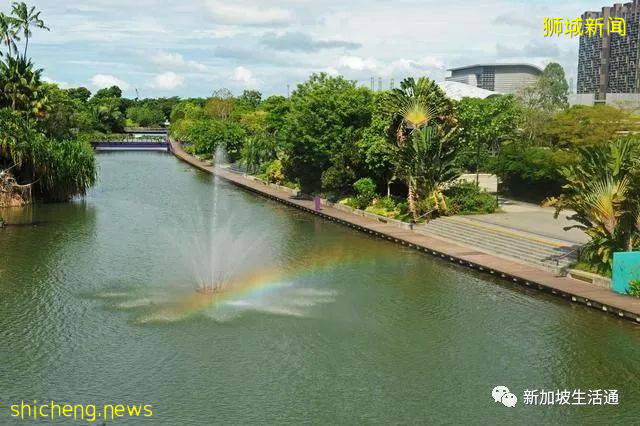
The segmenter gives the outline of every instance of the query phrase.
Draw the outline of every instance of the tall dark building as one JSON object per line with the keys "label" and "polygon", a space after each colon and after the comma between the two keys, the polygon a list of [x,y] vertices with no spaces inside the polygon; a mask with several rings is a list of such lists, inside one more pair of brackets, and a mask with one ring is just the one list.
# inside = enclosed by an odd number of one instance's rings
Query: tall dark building
{"label": "tall dark building", "polygon": [[[602,18],[602,38],[599,34],[588,36],[586,32],[580,37],[579,46],[577,93],[582,94],[596,94],[597,99],[604,99],[607,93],[640,93],[639,50],[638,30],[640,22],[640,0],[633,0],[633,2],[622,4],[616,4],[611,7],[603,7],[601,12],[586,12],[582,15],[583,29],[586,18]],[[610,18],[624,18],[626,23],[626,35],[622,36],[616,33],[611,34],[607,31]]]}

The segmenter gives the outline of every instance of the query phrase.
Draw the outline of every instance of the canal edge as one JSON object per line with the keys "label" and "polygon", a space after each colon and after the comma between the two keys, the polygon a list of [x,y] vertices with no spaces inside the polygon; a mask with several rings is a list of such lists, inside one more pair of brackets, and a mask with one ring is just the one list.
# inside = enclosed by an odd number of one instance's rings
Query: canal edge
{"label": "canal edge", "polygon": [[[482,272],[522,286],[544,292],[574,303],[578,303],[605,313],[640,324],[640,301],[627,296],[619,295],[604,289],[587,287],[581,289],[580,286],[588,286],[565,277],[554,277],[551,273],[516,263],[484,252],[484,257],[493,258],[497,264],[513,264],[518,266],[514,269],[531,270],[536,277],[526,276],[531,274],[524,274],[484,262],[472,260],[448,251],[424,245],[403,237],[398,227],[398,232],[381,231],[357,222],[369,219],[336,209],[344,215],[332,215],[305,205],[301,200],[290,200],[291,194],[252,180],[231,172],[218,170],[184,151],[179,143],[170,139],[170,151],[175,157],[199,170],[219,177],[237,186],[256,194],[343,225],[367,234],[396,243],[455,264]],[[448,246],[457,247],[463,252],[468,250],[451,241],[446,241]],[[559,285],[558,281],[569,281],[564,285]],[[341,216],[350,215],[353,219]]]}

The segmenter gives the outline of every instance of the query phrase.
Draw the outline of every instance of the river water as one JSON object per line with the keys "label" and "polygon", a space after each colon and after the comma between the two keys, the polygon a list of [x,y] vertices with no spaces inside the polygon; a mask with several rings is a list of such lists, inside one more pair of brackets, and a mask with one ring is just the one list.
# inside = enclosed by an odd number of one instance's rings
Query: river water
{"label": "river water", "polygon": [[[0,231],[0,425],[12,422],[10,406],[22,400],[79,404],[152,404],[152,419],[124,417],[106,424],[376,424],[534,422],[547,424],[634,423],[640,411],[640,326],[464,269],[250,194],[193,169],[165,153],[100,153],[100,182],[83,200],[1,212],[14,225]],[[523,395],[526,390],[618,390],[620,404],[605,406],[537,406],[524,404]],[[221,274],[240,289],[213,297],[194,292],[197,285]],[[512,409],[492,400],[491,389],[505,384],[519,399]]]}

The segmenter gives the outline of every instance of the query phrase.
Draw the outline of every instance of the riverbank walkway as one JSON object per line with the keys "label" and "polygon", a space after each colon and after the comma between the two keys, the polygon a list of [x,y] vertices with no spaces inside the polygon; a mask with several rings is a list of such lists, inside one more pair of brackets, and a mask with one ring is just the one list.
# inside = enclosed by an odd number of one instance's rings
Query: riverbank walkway
{"label": "riverbank walkway", "polygon": [[224,168],[215,168],[185,152],[179,143],[171,141],[171,151],[176,157],[201,170],[218,176],[240,187],[280,202],[362,231],[415,249],[463,266],[473,268],[525,286],[548,292],[554,295],[627,319],[640,323],[640,299],[617,294],[609,290],[589,285],[567,277],[558,277],[548,271],[512,261],[439,238],[432,237],[388,223],[383,223],[375,219],[357,215],[328,206],[323,206],[322,211],[315,211],[314,200],[305,200],[293,197],[291,193],[282,190],[245,177]]}

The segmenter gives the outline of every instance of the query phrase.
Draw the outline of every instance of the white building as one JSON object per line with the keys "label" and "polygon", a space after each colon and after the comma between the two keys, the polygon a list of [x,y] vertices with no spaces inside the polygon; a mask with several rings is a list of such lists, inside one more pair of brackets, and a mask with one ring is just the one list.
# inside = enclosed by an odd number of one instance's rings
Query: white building
{"label": "white building", "polygon": [[491,96],[500,95],[500,93],[483,89],[475,86],[455,81],[445,81],[436,83],[445,93],[449,98],[458,101],[465,97],[485,99]]}
{"label": "white building", "polygon": [[530,85],[536,82],[537,78],[542,74],[542,70],[534,65],[524,64],[476,64],[468,66],[449,69],[451,76],[446,78],[447,81],[452,81],[466,84],[490,91],[506,94],[513,94]]}

